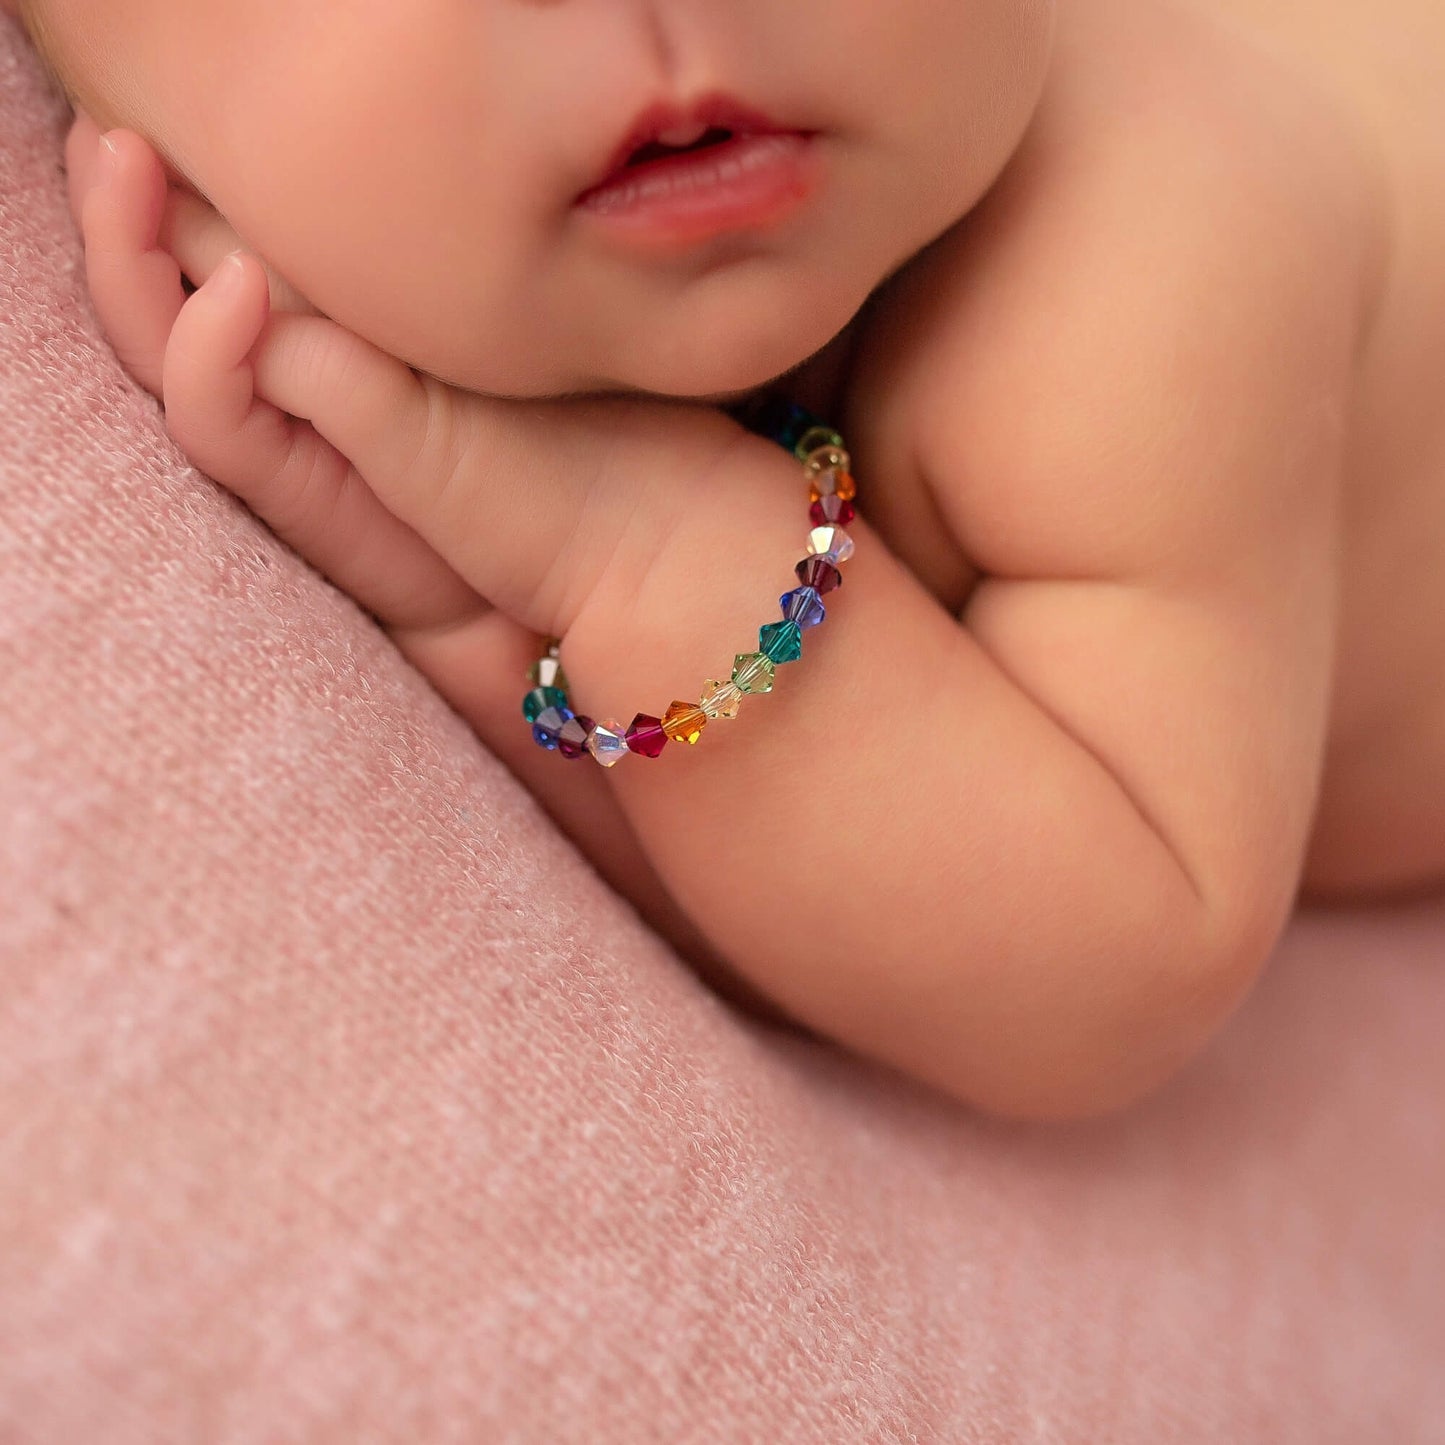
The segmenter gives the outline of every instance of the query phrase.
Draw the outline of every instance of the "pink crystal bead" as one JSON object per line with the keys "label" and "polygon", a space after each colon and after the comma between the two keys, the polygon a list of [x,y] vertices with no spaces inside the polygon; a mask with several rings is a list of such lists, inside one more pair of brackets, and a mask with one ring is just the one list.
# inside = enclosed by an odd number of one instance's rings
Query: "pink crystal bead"
{"label": "pink crystal bead", "polygon": [[856,508],[853,502],[835,495],[825,495],[810,505],[810,518],[816,526],[836,525],[845,528],[856,516]]}
{"label": "pink crystal bead", "polygon": [[626,732],[626,742],[629,749],[635,753],[650,758],[658,757],[667,743],[668,739],[660,718],[638,712]]}

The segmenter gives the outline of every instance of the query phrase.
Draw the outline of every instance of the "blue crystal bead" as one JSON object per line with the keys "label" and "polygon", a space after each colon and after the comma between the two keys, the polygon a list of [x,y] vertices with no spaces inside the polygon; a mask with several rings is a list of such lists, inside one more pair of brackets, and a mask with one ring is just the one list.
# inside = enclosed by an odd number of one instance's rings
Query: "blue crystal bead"
{"label": "blue crystal bead", "polygon": [[764,625],[760,630],[759,651],[775,663],[789,662],[800,659],[802,653],[801,630],[796,622],[790,620]]}
{"label": "blue crystal bead", "polygon": [[539,713],[533,723],[532,731],[535,742],[549,751],[557,749],[561,731],[565,724],[576,716],[566,707],[549,706]]}
{"label": "blue crystal bead", "polygon": [[794,589],[782,595],[780,601],[783,617],[798,624],[801,629],[815,626],[823,621],[826,615],[825,608],[817,591],[811,587],[806,586]]}

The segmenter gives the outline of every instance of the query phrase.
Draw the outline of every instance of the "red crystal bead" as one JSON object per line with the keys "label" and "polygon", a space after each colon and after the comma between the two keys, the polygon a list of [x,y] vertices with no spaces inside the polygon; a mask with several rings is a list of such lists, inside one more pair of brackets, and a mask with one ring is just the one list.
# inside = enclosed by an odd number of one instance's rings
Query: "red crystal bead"
{"label": "red crystal bead", "polygon": [[821,596],[841,585],[842,575],[838,568],[821,557],[814,555],[804,559],[796,565],[795,572],[801,584],[815,589]]}
{"label": "red crystal bead", "polygon": [[637,713],[626,731],[626,742],[629,749],[635,753],[650,758],[655,758],[660,755],[668,740],[660,719],[654,716]]}
{"label": "red crystal bead", "polygon": [[853,520],[856,514],[856,509],[853,502],[835,495],[827,495],[810,504],[810,516],[815,526],[833,525],[846,526]]}

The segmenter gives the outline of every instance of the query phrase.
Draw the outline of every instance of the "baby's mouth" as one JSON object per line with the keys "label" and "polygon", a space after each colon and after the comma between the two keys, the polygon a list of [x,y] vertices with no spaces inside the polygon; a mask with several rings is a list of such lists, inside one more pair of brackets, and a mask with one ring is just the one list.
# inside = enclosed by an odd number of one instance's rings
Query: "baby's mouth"
{"label": "baby's mouth", "polygon": [[666,101],[654,102],[639,113],[600,166],[593,184],[577,198],[577,204],[589,204],[591,199],[618,186],[639,184],[668,165],[686,169],[705,157],[716,161],[723,153],[759,139],[784,136],[805,137],[808,133],[780,123],[766,114],[724,94],[710,94],[682,107]]}
{"label": "baby's mouth", "polygon": [[623,169],[629,170],[656,160],[670,159],[678,155],[695,152],[731,140],[734,132],[728,129],[699,124],[674,127],[638,148],[625,163]]}
{"label": "baby's mouth", "polygon": [[576,207],[641,241],[645,235],[663,245],[687,244],[722,231],[754,228],[777,218],[803,198],[811,188],[810,132],[789,129],[725,97],[710,97],[681,112],[661,105],[644,112],[617,149],[600,179],[576,198]]}

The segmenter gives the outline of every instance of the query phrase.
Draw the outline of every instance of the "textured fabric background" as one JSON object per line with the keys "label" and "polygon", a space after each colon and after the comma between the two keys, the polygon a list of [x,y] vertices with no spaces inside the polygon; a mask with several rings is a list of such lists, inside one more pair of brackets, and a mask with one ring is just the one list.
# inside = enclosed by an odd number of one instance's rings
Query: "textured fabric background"
{"label": "textured fabric background", "polygon": [[1302,921],[1252,1001],[1201,1065],[1128,1120],[1053,1131],[987,1125],[869,1067],[741,1018],[702,987],[615,896],[366,619],[175,454],[153,403],[120,372],[89,313],[59,165],[65,120],[16,28],[0,16],[0,1441],[8,1445],[169,1445],[173,1442],[495,1442],[499,1445],[1069,1441],[1388,1445],[1445,1440],[1444,908]]}

